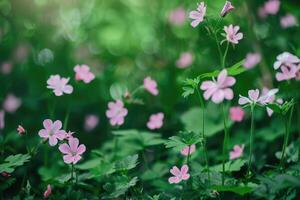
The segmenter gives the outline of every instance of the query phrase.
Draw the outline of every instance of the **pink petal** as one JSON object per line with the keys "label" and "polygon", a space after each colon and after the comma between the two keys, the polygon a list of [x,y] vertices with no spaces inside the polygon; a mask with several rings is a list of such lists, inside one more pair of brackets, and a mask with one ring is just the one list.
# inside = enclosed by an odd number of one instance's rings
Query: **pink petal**
{"label": "pink petal", "polygon": [[190,174],[186,173],[188,174],[183,174],[181,178],[183,179],[181,180],[188,180],[190,178]]}
{"label": "pink petal", "polygon": [[186,174],[188,172],[189,168],[187,165],[183,165],[181,168],[181,174]]}
{"label": "pink petal", "polygon": [[170,184],[174,183],[178,183],[182,180],[180,178],[176,177],[170,177],[168,180]]}
{"label": "pink petal", "polygon": [[63,159],[66,164],[69,164],[73,162],[73,158],[72,155],[69,154],[64,156],[63,155]]}
{"label": "pink petal", "polygon": [[217,104],[221,103],[224,99],[224,94],[223,90],[219,90],[215,92],[212,96],[212,101]]}
{"label": "pink petal", "polygon": [[223,84],[225,81],[227,77],[227,70],[225,69],[223,69],[219,74],[217,78],[217,82],[219,85],[223,85]]}
{"label": "pink petal", "polygon": [[77,154],[83,154],[86,150],[86,148],[84,144],[83,144],[79,145],[79,146],[77,150]]}
{"label": "pink petal", "polygon": [[79,140],[76,138],[70,138],[69,141],[69,145],[72,151],[75,152],[76,152],[79,144]]}
{"label": "pink petal", "polygon": [[66,85],[63,90],[63,92],[67,94],[71,94],[73,91],[73,87],[69,85]]}
{"label": "pink petal", "polygon": [[59,147],[60,152],[62,152],[64,154],[71,154],[72,152],[69,146],[69,144],[68,146],[65,142],[63,145],[62,143]]}
{"label": "pink petal", "polygon": [[175,176],[180,176],[181,172],[176,166],[172,166],[174,167],[170,170],[171,171],[169,172]]}
{"label": "pink petal", "polygon": [[56,120],[53,125],[52,127],[52,131],[56,132],[57,131],[61,129],[62,127],[62,122],[58,120]]}
{"label": "pink petal", "polygon": [[39,131],[38,134],[40,137],[44,138],[48,138],[49,136],[48,131],[47,131],[44,129],[43,129]]}
{"label": "pink petal", "polygon": [[55,146],[56,145],[58,141],[56,137],[54,136],[50,136],[49,138],[49,142],[50,146]]}
{"label": "pink petal", "polygon": [[48,119],[47,119],[43,121],[43,125],[45,129],[50,130],[52,128],[52,124],[53,124],[52,120]]}
{"label": "pink petal", "polygon": [[225,99],[230,100],[232,100],[234,96],[232,89],[228,88],[223,90],[224,91],[224,95]]}
{"label": "pink petal", "polygon": [[257,101],[259,97],[259,93],[260,93],[258,89],[254,90],[249,90],[248,93],[250,99],[256,101]]}
{"label": "pink petal", "polygon": [[240,96],[239,101],[238,100],[239,105],[244,105],[248,103],[250,103],[249,99],[243,96]]}
{"label": "pink petal", "polygon": [[205,81],[201,84],[200,88],[201,90],[205,90],[209,89],[213,87],[215,87],[216,83],[215,85],[215,82],[211,81]]}

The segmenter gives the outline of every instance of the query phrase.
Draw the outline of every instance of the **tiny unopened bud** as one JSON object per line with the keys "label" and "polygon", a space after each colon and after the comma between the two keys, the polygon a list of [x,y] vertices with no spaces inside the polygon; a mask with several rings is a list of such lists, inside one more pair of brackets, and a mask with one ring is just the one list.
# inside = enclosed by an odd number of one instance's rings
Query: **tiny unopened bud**
{"label": "tiny unopened bud", "polygon": [[224,6],[222,10],[220,15],[222,16],[220,17],[224,17],[235,8],[233,6],[231,3],[232,2],[226,1]]}

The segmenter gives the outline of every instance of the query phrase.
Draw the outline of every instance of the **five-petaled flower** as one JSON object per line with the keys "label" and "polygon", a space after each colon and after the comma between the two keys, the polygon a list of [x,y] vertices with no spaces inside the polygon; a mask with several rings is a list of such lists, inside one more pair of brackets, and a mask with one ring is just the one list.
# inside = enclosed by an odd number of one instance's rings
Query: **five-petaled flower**
{"label": "five-petaled flower", "polygon": [[275,97],[274,96],[278,91],[278,89],[273,89],[268,91],[267,93],[260,96],[260,91],[257,89],[253,90],[249,90],[248,93],[248,97],[247,97],[240,95],[239,101],[238,101],[240,105],[252,104],[251,105],[259,104],[263,106],[264,106],[269,103],[273,101],[271,100]]}
{"label": "five-petaled flower", "polygon": [[152,130],[161,128],[163,125],[164,114],[160,112],[160,113],[155,114],[151,115],[147,124],[147,127]]}
{"label": "five-petaled flower", "polygon": [[90,83],[93,79],[94,81],[95,75],[90,71],[90,67],[87,65],[76,65],[74,68],[75,73],[76,71],[75,79],[79,81],[81,80],[85,83]]}
{"label": "five-petaled flower", "polygon": [[60,145],[59,148],[60,151],[64,154],[63,159],[66,164],[75,164],[82,158],[81,156],[86,150],[86,148],[84,144],[80,144],[79,146],[79,140],[76,138],[71,138],[68,140],[68,144],[65,143]]}
{"label": "five-petaled flower", "polygon": [[261,55],[258,53],[248,53],[246,56],[245,62],[244,62],[243,66],[248,69],[250,69],[254,67],[258,64],[260,63],[261,59]]}
{"label": "five-petaled flower", "polygon": [[143,82],[143,85],[146,90],[150,93],[155,96],[158,95],[159,92],[157,88],[157,84],[155,80],[154,80],[150,77],[149,76],[145,78]]}
{"label": "five-petaled flower", "polygon": [[65,132],[66,131],[62,130],[61,131],[62,125],[61,121],[57,120],[53,123],[52,120],[48,119],[47,119],[43,121],[43,123],[44,129],[41,129],[38,134],[39,134],[40,137],[44,138],[49,139],[49,142],[50,146],[54,146],[57,144],[58,140],[63,140],[65,137]]}
{"label": "five-petaled flower", "polygon": [[234,44],[238,44],[239,42],[239,40],[243,39],[243,33],[238,33],[238,32],[240,28],[239,26],[233,26],[232,24],[228,26],[224,26],[224,30],[226,34],[226,40],[231,43]]}
{"label": "five-petaled flower", "polygon": [[191,11],[189,14],[189,18],[193,20],[191,23],[191,26],[195,28],[197,26],[202,22],[204,21],[204,18],[206,14],[206,6],[204,2],[201,2],[198,6],[196,11]]}
{"label": "five-petaled flower", "polygon": [[190,174],[188,173],[189,167],[187,165],[183,165],[179,171],[179,168],[175,166],[173,166],[173,167],[170,171],[171,174],[175,176],[170,177],[168,180],[170,184],[182,182],[180,181],[184,180],[188,180],[190,178]]}
{"label": "five-petaled flower", "polygon": [[123,102],[119,100],[115,101],[117,102],[109,102],[108,105],[108,110],[106,111],[106,115],[110,120],[110,124],[114,126],[117,125],[122,125],[124,123],[124,119],[127,114],[128,114],[128,111],[124,106]]}
{"label": "five-petaled flower", "polygon": [[244,149],[244,144],[240,145],[242,146],[236,145],[234,145],[232,152],[231,150],[229,154],[230,160],[233,160],[241,157],[243,153]]}
{"label": "five-petaled flower", "polygon": [[184,147],[181,151],[181,154],[185,156],[191,155],[194,151],[195,153],[196,147],[195,143],[194,145],[193,143],[192,145]]}
{"label": "five-petaled flower", "polygon": [[49,89],[53,89],[54,94],[57,96],[61,96],[65,93],[66,94],[71,94],[73,92],[73,88],[72,86],[67,84],[69,82],[69,78],[64,78],[59,76],[61,75],[51,75],[49,79],[47,81],[48,86],[46,87]]}
{"label": "five-petaled flower", "polygon": [[231,120],[237,122],[241,122],[243,120],[245,113],[243,109],[241,107],[237,106],[238,107],[231,107],[230,110],[230,116]]}
{"label": "five-petaled flower", "polygon": [[222,18],[223,17],[224,17],[230,12],[234,9],[234,7],[231,3],[230,1],[226,1],[222,10],[220,14]]}
{"label": "five-petaled flower", "polygon": [[236,81],[234,77],[228,76],[227,70],[225,69],[221,71],[217,78],[217,80],[213,79],[213,81],[205,81],[200,85],[201,90],[205,90],[204,95],[204,97],[207,101],[210,97],[211,98],[213,102],[217,104],[221,103],[225,99],[229,100],[233,99],[234,94],[231,88],[228,88],[234,85]]}

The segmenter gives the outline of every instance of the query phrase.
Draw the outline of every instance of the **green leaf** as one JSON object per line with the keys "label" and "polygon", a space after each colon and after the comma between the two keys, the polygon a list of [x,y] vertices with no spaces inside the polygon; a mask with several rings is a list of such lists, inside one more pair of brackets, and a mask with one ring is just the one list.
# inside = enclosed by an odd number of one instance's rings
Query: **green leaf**
{"label": "green leaf", "polygon": [[173,136],[168,139],[165,143],[165,147],[168,148],[173,148],[177,151],[179,151],[184,148],[184,147],[189,146],[193,144],[198,144],[196,143],[202,142],[202,138],[201,138],[200,134],[196,134],[195,132],[189,131],[181,131],[180,133],[179,131],[179,136]]}
{"label": "green leaf", "polygon": [[[225,165],[225,171],[230,172],[235,171],[239,171],[241,168],[246,162],[246,160],[238,159],[235,160],[226,162]],[[212,169],[213,170],[214,170],[218,172],[222,172],[222,164],[218,164],[220,165],[213,166]]]}
{"label": "green leaf", "polygon": [[115,163],[115,167],[116,171],[126,171],[132,169],[136,167],[138,163],[138,155],[136,154],[132,156],[127,156],[127,157],[120,160]]}
{"label": "green leaf", "polygon": [[213,191],[214,190],[217,190],[219,192],[232,192],[240,195],[243,196],[246,194],[250,193],[253,189],[252,187],[244,186],[225,186],[219,185],[217,186],[212,186]]}
{"label": "green leaf", "polygon": [[123,176],[117,176],[119,177],[114,177],[114,179],[110,182],[106,183],[103,187],[105,191],[109,194],[104,194],[103,197],[105,199],[115,199],[123,195],[127,192],[129,188],[135,186],[138,181],[138,178],[136,177],[131,178],[133,179],[129,179],[129,177]]}
{"label": "green leaf", "polygon": [[122,84],[114,83],[116,84],[113,84],[110,88],[110,93],[111,97],[115,100],[120,100],[122,99],[124,94],[125,94],[126,88],[127,87]]}
{"label": "green leaf", "polygon": [[194,88],[189,87],[185,86],[187,87],[183,87],[183,91],[182,95],[185,99],[186,98],[191,95],[194,94],[195,90]]}
{"label": "green leaf", "polygon": [[1,164],[0,167],[0,173],[4,172],[11,173],[15,170],[16,167],[21,166],[26,162],[28,162],[30,158],[30,155],[26,154],[19,154],[15,155],[12,155],[8,157],[3,161],[6,163]]}

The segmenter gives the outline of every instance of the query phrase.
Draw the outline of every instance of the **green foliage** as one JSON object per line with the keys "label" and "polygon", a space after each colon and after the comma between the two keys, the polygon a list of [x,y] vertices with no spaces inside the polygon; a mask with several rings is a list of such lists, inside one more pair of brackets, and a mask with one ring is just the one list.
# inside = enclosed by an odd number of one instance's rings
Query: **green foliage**
{"label": "green foliage", "polygon": [[16,154],[18,155],[13,155],[9,156],[5,159],[3,164],[0,165],[0,173],[4,172],[11,173],[15,170],[16,167],[21,166],[26,162],[28,162],[30,158],[30,155],[26,154]]}
{"label": "green foliage", "polygon": [[179,151],[183,148],[187,146],[189,146],[193,144],[198,144],[196,143],[202,142],[203,138],[201,138],[201,135],[191,131],[181,131],[180,133],[179,131],[179,136],[173,136],[168,139],[165,143],[166,148],[173,148],[177,151]]}
{"label": "green foliage", "polygon": [[[237,159],[235,160],[226,162],[225,165],[225,171],[230,172],[238,171],[242,168],[241,167],[245,165],[246,161],[247,160]],[[213,166],[212,169],[218,172],[222,172],[222,164],[218,164],[220,165]]]}
{"label": "green foliage", "polygon": [[221,186],[212,186],[212,190],[213,189],[219,192],[232,192],[240,195],[243,196],[249,193],[253,190],[253,188],[246,186],[223,186],[219,185]]}
{"label": "green foliage", "polygon": [[125,158],[120,160],[115,163],[115,170],[118,171],[125,171],[135,168],[138,164],[138,156],[137,154],[132,156],[128,156]]}

